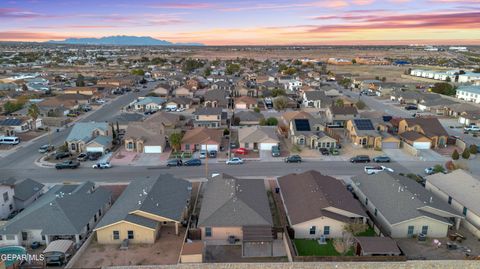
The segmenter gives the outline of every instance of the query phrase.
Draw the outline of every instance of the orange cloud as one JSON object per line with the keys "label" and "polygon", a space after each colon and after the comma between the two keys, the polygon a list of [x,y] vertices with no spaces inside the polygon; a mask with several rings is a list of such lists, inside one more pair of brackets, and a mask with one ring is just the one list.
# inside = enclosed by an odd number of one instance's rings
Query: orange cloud
{"label": "orange cloud", "polygon": [[5,32],[0,32],[0,40],[5,41],[45,41],[55,39],[57,40],[62,39],[68,38],[71,36],[46,33],[40,33],[13,31],[7,31]]}

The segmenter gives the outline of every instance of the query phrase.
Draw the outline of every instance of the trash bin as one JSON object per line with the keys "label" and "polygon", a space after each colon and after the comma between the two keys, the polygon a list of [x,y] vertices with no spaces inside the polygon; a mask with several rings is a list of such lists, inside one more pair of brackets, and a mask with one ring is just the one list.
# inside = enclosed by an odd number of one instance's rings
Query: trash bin
{"label": "trash bin", "polygon": [[279,187],[276,187],[275,189],[275,193],[279,193],[279,189],[280,191]]}

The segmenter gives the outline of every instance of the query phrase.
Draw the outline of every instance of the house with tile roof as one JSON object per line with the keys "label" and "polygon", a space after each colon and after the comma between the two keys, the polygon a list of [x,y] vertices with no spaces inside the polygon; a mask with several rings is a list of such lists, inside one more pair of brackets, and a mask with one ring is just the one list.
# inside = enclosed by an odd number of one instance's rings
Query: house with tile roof
{"label": "house with tile roof", "polygon": [[98,243],[103,244],[121,244],[123,240],[128,239],[129,243],[140,244],[153,244],[160,237],[161,239],[162,228],[173,226],[177,235],[179,234],[179,227],[188,217],[188,207],[191,201],[191,183],[183,179],[176,178],[169,174],[164,174],[156,178],[152,178],[138,179],[131,182],[129,184],[111,208],[94,229],[96,233]]}
{"label": "house with tile roof", "polygon": [[159,97],[146,96],[148,97],[141,97],[136,100],[129,105],[131,108],[132,106],[134,110],[143,112],[148,111],[157,111],[162,109],[162,105],[167,101],[163,98]]}
{"label": "house with tile roof", "polygon": [[166,128],[162,125],[157,123],[147,122],[133,122],[128,124],[124,138],[124,142],[125,150],[130,152],[145,153],[161,153],[165,150],[166,142],[166,135],[164,129]]}
{"label": "house with tile roof", "polygon": [[102,187],[96,187],[94,183],[88,181],[81,184],[70,184],[56,185],[51,188],[47,192],[0,228],[0,233],[2,240],[0,240],[0,245],[17,245],[30,246],[32,242],[39,242],[46,245],[55,240],[60,239],[65,239],[74,241],[78,246],[86,239],[100,219],[111,206],[111,192]]}
{"label": "house with tile roof", "polygon": [[[111,140],[110,127],[108,123],[104,122],[79,122],[74,125],[66,139],[67,146],[69,151],[73,153],[86,152],[86,151],[97,152],[103,152],[111,146]],[[90,143],[90,146],[86,145]]]}
{"label": "house with tile roof", "polygon": [[415,181],[407,177],[388,172],[382,172],[372,175],[363,174],[352,178],[353,183],[352,186],[356,195],[383,234],[395,238],[406,238],[416,236],[422,234],[432,238],[443,238],[447,236],[449,230],[452,226],[458,229],[460,222],[464,217],[456,212],[445,202],[423,187]]}
{"label": "house with tile roof", "polygon": [[287,214],[287,218],[291,228],[295,231],[295,238],[310,239],[316,239],[322,236],[329,238],[335,238],[342,237],[345,226],[351,223],[366,223],[367,215],[357,200],[348,192],[343,183],[339,180],[329,176],[323,175],[317,171],[311,170],[306,172],[298,174],[290,174],[277,179],[283,204]]}

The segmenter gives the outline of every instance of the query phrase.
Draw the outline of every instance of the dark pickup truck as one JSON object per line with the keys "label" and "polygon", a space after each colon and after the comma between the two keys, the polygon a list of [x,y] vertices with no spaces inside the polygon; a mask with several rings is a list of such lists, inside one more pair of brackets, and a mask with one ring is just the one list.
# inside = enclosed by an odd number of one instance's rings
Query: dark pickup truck
{"label": "dark pickup truck", "polygon": [[58,162],[55,166],[56,169],[75,169],[79,167],[80,165],[80,163],[76,161],[68,160],[70,161],[66,161],[59,163]]}

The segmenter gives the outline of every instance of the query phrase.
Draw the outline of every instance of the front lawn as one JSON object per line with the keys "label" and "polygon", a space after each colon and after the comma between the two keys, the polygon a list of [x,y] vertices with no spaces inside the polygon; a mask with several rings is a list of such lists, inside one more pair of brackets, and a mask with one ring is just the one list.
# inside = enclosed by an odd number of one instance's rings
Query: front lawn
{"label": "front lawn", "polygon": [[363,237],[372,237],[377,236],[373,228],[372,227],[368,227],[368,229],[363,232],[358,233],[354,236]]}
{"label": "front lawn", "polygon": [[[298,256],[341,256],[341,254],[336,251],[333,245],[333,240],[327,240],[327,244],[323,245],[318,244],[317,240],[305,239],[293,239],[298,252]],[[347,252],[345,256],[353,256],[353,249]]]}

